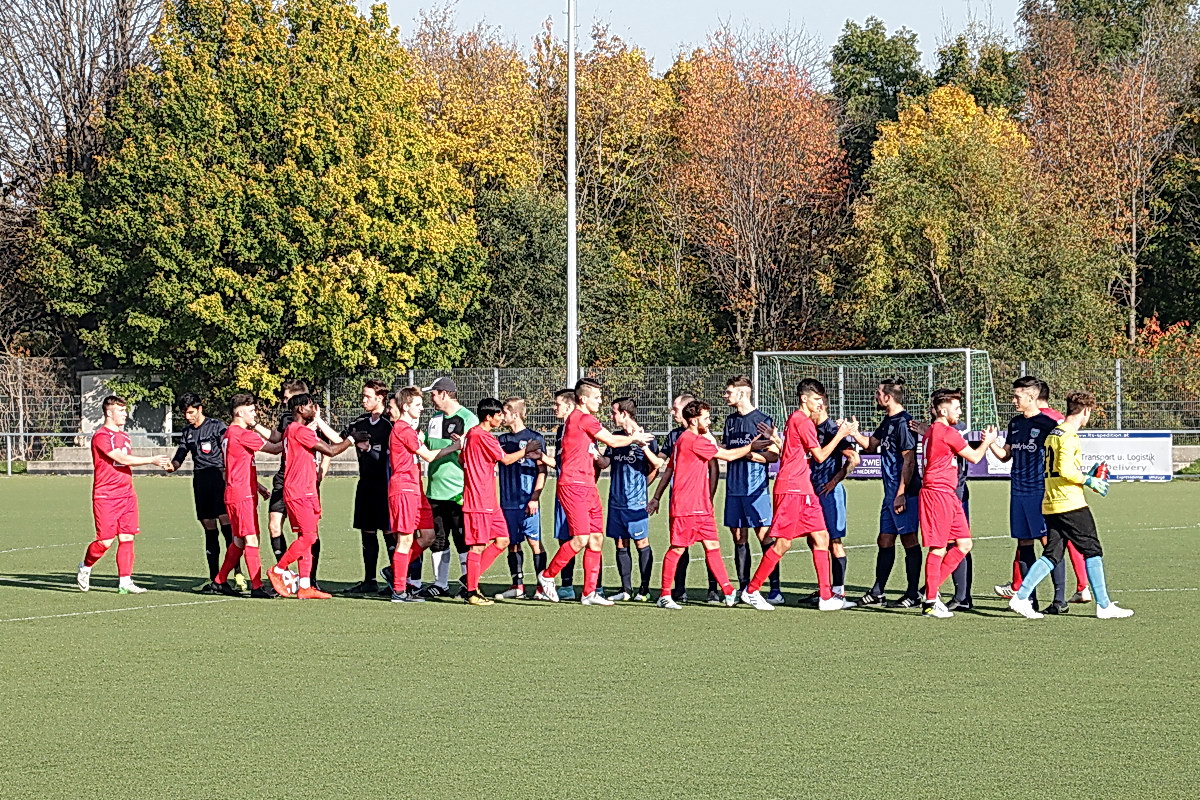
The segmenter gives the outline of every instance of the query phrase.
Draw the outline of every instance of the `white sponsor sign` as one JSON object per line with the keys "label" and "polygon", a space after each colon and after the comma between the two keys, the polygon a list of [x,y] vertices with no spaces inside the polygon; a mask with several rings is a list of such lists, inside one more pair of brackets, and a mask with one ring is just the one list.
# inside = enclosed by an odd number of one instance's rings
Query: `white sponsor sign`
{"label": "white sponsor sign", "polygon": [[[1084,430],[1080,432],[1083,455],[1083,468],[1085,472],[1101,460],[1107,462],[1111,481],[1130,480],[1167,481],[1172,479],[1173,473],[1172,435],[1168,432],[1158,431],[1094,431]],[[1010,474],[1011,462],[1002,462],[989,451],[986,457],[986,477],[1006,477]],[[978,474],[973,471],[972,478]]]}

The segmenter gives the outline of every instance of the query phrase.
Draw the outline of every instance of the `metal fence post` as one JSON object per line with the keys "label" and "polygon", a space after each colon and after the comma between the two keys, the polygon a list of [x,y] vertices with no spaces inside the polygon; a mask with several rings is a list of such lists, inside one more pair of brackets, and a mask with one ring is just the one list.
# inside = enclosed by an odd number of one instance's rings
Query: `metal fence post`
{"label": "metal fence post", "polygon": [[497,399],[502,399],[500,396],[500,385],[499,368],[493,368],[493,397]]}
{"label": "metal fence post", "polygon": [[671,413],[674,398],[673,383],[673,371],[671,366],[666,366],[666,417],[667,423],[666,428],[669,432],[672,426]]}
{"label": "metal fence post", "polygon": [[331,413],[331,389],[329,383],[327,383],[324,389],[324,409],[327,416]]}
{"label": "metal fence post", "polygon": [[1027,361],[1023,360],[1020,363],[1020,373],[1018,377],[1023,377],[1028,375]]}
{"label": "metal fence post", "polygon": [[415,372],[412,368],[407,371],[407,380],[409,386],[415,386]]}
{"label": "metal fence post", "polygon": [[[23,372],[23,358],[19,357],[16,359],[17,365],[17,390],[18,424],[19,439],[18,446],[20,451],[25,453],[25,426]],[[11,452],[11,439],[8,446]],[[10,461],[10,467],[9,474],[11,474],[11,458]]]}
{"label": "metal fence post", "polygon": [[967,350],[965,356],[965,366],[966,420],[967,431],[974,431],[973,422],[973,400],[972,377],[972,368],[971,351]]}
{"label": "metal fence post", "polygon": [[5,438],[6,442],[7,460],[7,475],[11,478],[12,472],[12,439],[10,435],[6,435]]}
{"label": "metal fence post", "polygon": [[1122,405],[1123,397],[1122,374],[1122,359],[1117,358],[1115,362],[1115,389],[1116,397],[1115,401],[1116,411],[1116,426],[1117,430],[1123,430],[1123,412]]}
{"label": "metal fence post", "polygon": [[838,403],[839,411],[838,416],[843,419],[846,417],[845,406],[845,386],[844,365],[838,365]]}

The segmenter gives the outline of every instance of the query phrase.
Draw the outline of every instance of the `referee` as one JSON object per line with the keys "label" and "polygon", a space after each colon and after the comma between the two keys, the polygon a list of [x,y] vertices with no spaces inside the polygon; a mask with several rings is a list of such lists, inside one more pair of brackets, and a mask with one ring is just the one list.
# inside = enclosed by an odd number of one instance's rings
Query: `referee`
{"label": "referee", "polygon": [[[351,422],[342,433],[343,438],[353,438],[358,462],[359,477],[354,500],[353,527],[360,530],[364,571],[364,577],[362,581],[346,589],[344,593],[360,595],[377,593],[381,591],[375,577],[379,553],[377,533],[382,533],[387,555],[387,565],[391,564],[398,537],[391,531],[388,498],[388,449],[392,423],[384,413],[389,389],[383,382],[371,379],[364,383],[361,398],[363,413]],[[392,588],[389,584],[382,591],[390,596]]]}
{"label": "referee", "polygon": [[[218,523],[227,547],[232,540],[232,529],[224,506],[224,456],[222,444],[227,425],[222,420],[206,417],[202,399],[197,395],[188,391],[179,397],[178,406],[189,424],[182,433],[179,445],[172,459],[172,471],[179,469],[190,453],[193,461],[193,476],[192,483],[196,515],[204,530],[209,580],[196,587],[196,591],[217,594],[213,584],[221,565],[221,550]],[[246,591],[246,580],[238,564],[233,581],[241,591]]]}

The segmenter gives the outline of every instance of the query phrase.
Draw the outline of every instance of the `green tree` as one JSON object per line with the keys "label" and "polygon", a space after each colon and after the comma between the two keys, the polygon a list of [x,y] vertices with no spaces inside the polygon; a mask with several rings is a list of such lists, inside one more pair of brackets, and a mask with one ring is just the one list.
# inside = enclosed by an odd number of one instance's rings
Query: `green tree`
{"label": "green tree", "polygon": [[380,5],[365,19],[347,0],[293,0],[282,5],[267,1],[179,0],[166,5],[163,25],[154,40],[155,68],[137,68],[103,127],[107,153],[93,179],[62,178],[49,188],[37,278],[57,310],[77,320],[88,353],[139,373],[133,387],[147,392],[151,373],[163,375],[168,389],[201,388],[224,394],[240,388],[267,393],[286,375],[320,378],[357,369],[458,363],[470,332],[461,317],[481,279],[469,196],[452,167],[439,163],[411,83],[409,59]]}
{"label": "green tree", "polygon": [[980,105],[987,108],[1000,106],[1015,110],[1021,106],[1025,90],[1018,50],[1014,49],[1003,35],[978,23],[970,23],[967,29],[939,48],[937,52],[938,66],[934,75],[934,82],[939,86],[954,85],[971,94]]}

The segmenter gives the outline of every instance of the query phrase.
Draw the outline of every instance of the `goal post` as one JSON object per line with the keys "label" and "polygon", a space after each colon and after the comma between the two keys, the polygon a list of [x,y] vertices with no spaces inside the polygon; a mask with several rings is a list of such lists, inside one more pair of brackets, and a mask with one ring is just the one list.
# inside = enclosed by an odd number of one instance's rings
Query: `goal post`
{"label": "goal post", "polygon": [[880,379],[902,377],[907,388],[905,404],[917,419],[923,418],[931,392],[939,388],[961,389],[963,393],[963,420],[970,431],[998,423],[998,407],[988,351],[965,348],[948,349],[797,351],[762,351],[753,353],[753,379],[756,404],[780,423],[797,404],[796,385],[803,378],[815,378],[823,383],[829,396],[829,414],[835,418],[856,416],[864,429],[883,418],[874,398]]}

